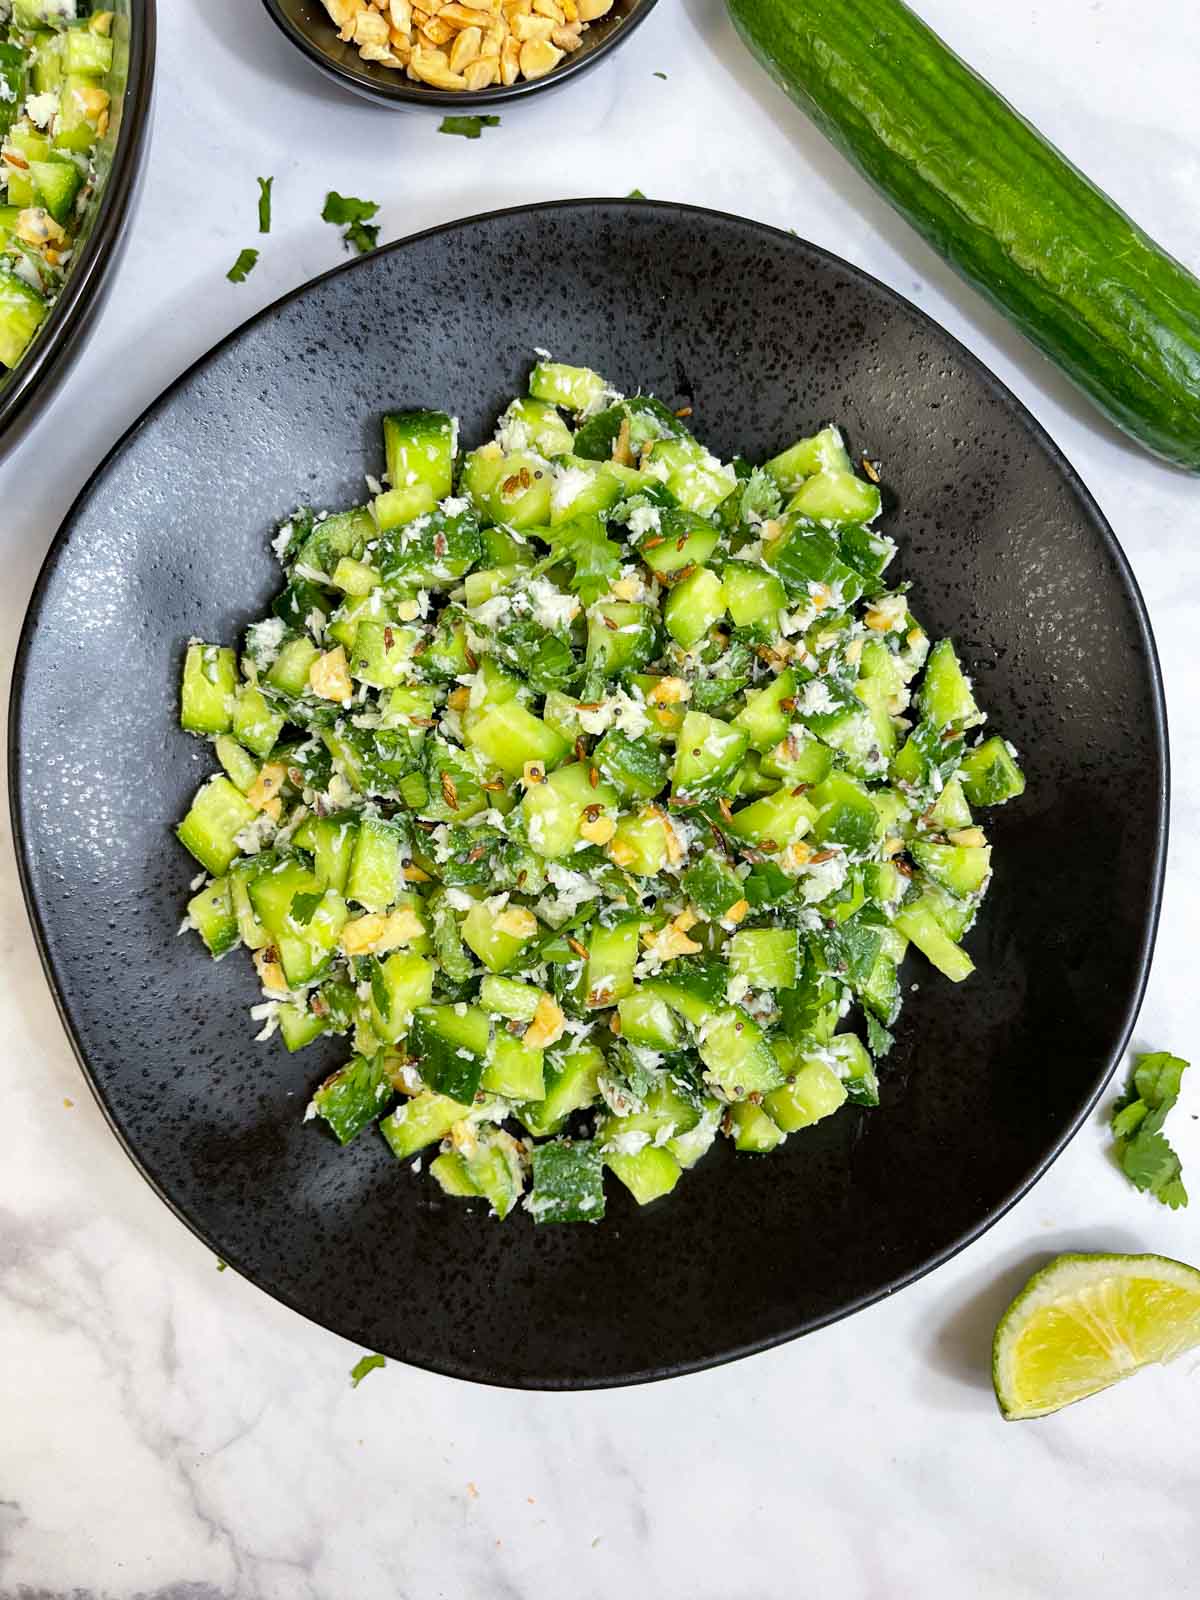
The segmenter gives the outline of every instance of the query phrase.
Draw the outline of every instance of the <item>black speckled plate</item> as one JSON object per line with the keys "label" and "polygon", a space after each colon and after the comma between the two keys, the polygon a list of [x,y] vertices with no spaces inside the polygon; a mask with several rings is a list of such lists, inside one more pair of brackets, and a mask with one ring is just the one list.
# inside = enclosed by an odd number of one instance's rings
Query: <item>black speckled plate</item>
{"label": "black speckled plate", "polygon": [[[10,735],[14,823],[25,888],[47,971],[76,1049],[114,1129],[153,1186],[214,1251],[274,1296],[363,1345],[438,1371],[486,1382],[549,1388],[596,1387],[678,1373],[756,1350],[819,1326],[903,1285],[978,1235],[1042,1173],[1093,1105],[1126,1041],[1143,990],[1156,922],[1165,846],[1167,755],[1162,694],[1148,620],[1122,552],[1086,489],[1029,414],[964,348],[889,290],[808,243],[743,220],[682,207],[597,200],[502,213],[435,230],[331,273],[264,312],[189,371],[122,440],[68,515],[39,579],[19,651]],[[279,1042],[252,1042],[253,972],[242,954],[215,965],[176,931],[194,866],[169,831],[212,763],[207,749],[176,731],[177,669],[189,634],[232,641],[278,587],[268,530],[299,501],[336,507],[362,498],[364,473],[381,470],[377,418],[386,407],[444,405],[461,415],[466,440],[482,438],[539,346],[695,410],[695,428],[720,451],[761,457],[832,418],[884,467],[890,530],[930,631],[955,635],[997,727],[1018,744],[1030,789],[993,818],[997,882],[969,946],[980,971],[957,989],[915,957],[904,970],[909,996],[878,1110],[847,1109],[765,1160],[718,1148],[663,1201],[640,1213],[615,1182],[603,1226],[536,1229],[524,1213],[499,1226],[396,1163],[373,1133],[343,1152],[300,1118],[311,1089],[345,1054],[337,1041],[289,1059]]]}

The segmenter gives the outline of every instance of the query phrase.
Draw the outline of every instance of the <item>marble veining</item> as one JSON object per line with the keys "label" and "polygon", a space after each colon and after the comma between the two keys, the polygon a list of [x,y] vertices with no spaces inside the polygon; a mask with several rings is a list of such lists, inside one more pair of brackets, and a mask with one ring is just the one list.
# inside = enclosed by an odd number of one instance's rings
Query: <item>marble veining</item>
{"label": "marble veining", "polygon": [[[717,1600],[837,1593],[858,1600],[973,1594],[988,1600],[1198,1594],[1200,1361],[1187,1359],[1038,1425],[1004,1426],[989,1394],[986,1353],[997,1313],[1033,1266],[1065,1248],[1155,1249],[1200,1262],[1196,1212],[1167,1214],[1127,1189],[1110,1167],[1098,1114],[1047,1176],[995,1229],[934,1275],[845,1323],[735,1366],[640,1389],[570,1396],[482,1390],[391,1365],[350,1389],[355,1348],[304,1322],[216,1263],[140,1180],[91,1100],[63,1036],[24,921],[5,815],[0,880],[0,1600],[529,1600],[651,1594]],[[1200,743],[1194,637],[1200,586],[1196,482],[1137,454],[913,237],[741,54],[717,0],[662,4],[630,47],[567,93],[512,110],[478,144],[439,136],[430,118],[376,111],[324,85],[247,0],[163,0],[157,116],[143,199],[104,320],[70,380],[0,473],[0,535],[8,579],[0,599],[0,649],[7,679],[23,607],[48,541],[84,477],[162,385],[246,316],[341,257],[337,234],[318,219],[326,189],[379,199],[385,239],[500,204],[633,189],[741,212],[812,237],[916,299],[1011,384],[1064,448],[1112,521],[1146,595],[1166,675],[1174,770],[1171,860],[1158,951],[1134,1045],[1194,1053],[1200,1018],[1194,974]],[[1200,264],[1200,121],[1192,85],[1200,24],[1181,0],[1132,11],[1109,0],[1013,0],[1002,16],[984,0],[921,0],[921,12],[1181,259]],[[1200,1079],[1187,1087],[1172,1137],[1200,1185]],[[255,236],[255,175],[275,174],[275,233]],[[239,288],[222,276],[244,244],[263,247],[259,269]]]}

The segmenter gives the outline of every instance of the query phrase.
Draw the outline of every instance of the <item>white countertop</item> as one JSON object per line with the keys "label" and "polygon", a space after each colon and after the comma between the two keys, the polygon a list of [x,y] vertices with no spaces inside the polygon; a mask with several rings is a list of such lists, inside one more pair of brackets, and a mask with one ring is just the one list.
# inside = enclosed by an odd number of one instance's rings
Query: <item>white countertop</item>
{"label": "white countertop", "polygon": [[[1185,1596],[1200,1593],[1200,1396],[1193,1357],[1039,1424],[1003,1425],[988,1388],[987,1350],[996,1315],[1032,1267],[1063,1248],[1152,1249],[1200,1262],[1197,1209],[1172,1215],[1129,1189],[1107,1163],[1099,1114],[1039,1185],[982,1239],[917,1286],[809,1339],[727,1368],[646,1388],[573,1396],[491,1392],[392,1365],[352,1391],[347,1373],[360,1352],[286,1310],[216,1263],[137,1176],[93,1104],[63,1035],[32,947],[7,841],[0,862],[0,1596],[5,1600],[396,1600],[527,1600],[657,1595],[707,1600],[842,1594],[847,1599]],[[477,144],[439,136],[429,118],[380,111],[328,87],[277,35],[254,0],[162,0],[157,113],[146,188],[113,296],[88,349],[48,412],[0,471],[0,645],[7,680],[22,612],[43,552],[76,490],[119,433],[180,370],[256,309],[341,259],[337,234],[318,217],[327,188],[381,200],[384,240],[498,205],[632,189],[748,214],[815,239],[917,300],[1010,384],[1066,450],[1114,524],[1146,595],[1166,673],[1174,762],[1173,840],[1161,936],[1135,1043],[1197,1056],[1200,1018],[1195,952],[1198,935],[1200,487],[1129,448],[875,197],[740,50],[718,0],[665,0],[630,46],[568,93],[513,110]],[[1007,0],[920,0],[922,13],[1177,256],[1200,265],[1200,22],[1188,0]],[[1171,1133],[1200,1188],[1200,1064]],[[254,175],[275,173],[274,234],[256,237]],[[259,269],[239,288],[223,278],[240,247],[262,244]]]}

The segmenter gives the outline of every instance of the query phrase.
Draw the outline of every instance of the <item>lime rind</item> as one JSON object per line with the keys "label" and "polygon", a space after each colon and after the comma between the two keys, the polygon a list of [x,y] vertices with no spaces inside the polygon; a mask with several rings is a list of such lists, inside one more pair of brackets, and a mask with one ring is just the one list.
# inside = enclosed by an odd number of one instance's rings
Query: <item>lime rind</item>
{"label": "lime rind", "polygon": [[1001,1318],[993,1342],[993,1383],[1002,1414],[1010,1421],[1045,1416],[1114,1384],[1150,1364],[1165,1363],[1200,1345],[1200,1270],[1156,1254],[1075,1254],[1061,1255],[1031,1278]]}

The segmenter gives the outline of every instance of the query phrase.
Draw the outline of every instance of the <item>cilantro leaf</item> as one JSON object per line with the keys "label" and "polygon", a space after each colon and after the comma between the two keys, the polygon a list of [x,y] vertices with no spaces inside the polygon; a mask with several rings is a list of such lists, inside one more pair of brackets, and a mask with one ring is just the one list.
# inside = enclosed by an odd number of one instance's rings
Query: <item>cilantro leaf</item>
{"label": "cilantro leaf", "polygon": [[1122,1170],[1135,1188],[1152,1193],[1159,1201],[1173,1208],[1187,1205],[1187,1196],[1182,1180],[1180,1159],[1161,1133],[1142,1131],[1126,1143],[1121,1153]]}
{"label": "cilantro leaf", "polygon": [[664,72],[656,70],[653,74],[655,77],[665,81],[667,80],[667,74]]}
{"label": "cilantro leaf", "polygon": [[322,212],[322,219],[331,224],[345,227],[343,241],[363,254],[376,248],[380,228],[378,224],[368,225],[379,209],[378,203],[341,195],[334,191],[329,191]]}
{"label": "cilantro leaf", "polygon": [[1134,1084],[1137,1094],[1149,1107],[1169,1110],[1177,1101],[1180,1091],[1182,1074],[1189,1063],[1165,1052],[1142,1055],[1135,1064]]}
{"label": "cilantro leaf", "polygon": [[383,1355],[376,1353],[363,1356],[350,1371],[352,1387],[357,1388],[359,1384],[371,1371],[386,1366],[386,1360]]}
{"label": "cilantro leaf", "polygon": [[233,266],[226,275],[229,281],[236,283],[242,283],[257,264],[259,257],[259,253],[256,249],[247,248],[242,250]]}
{"label": "cilantro leaf", "polygon": [[462,115],[444,117],[438,129],[441,134],[458,135],[472,140],[479,139],[483,128],[499,126],[501,121],[499,115]]}
{"label": "cilantro leaf", "polygon": [[627,198],[638,199],[647,199],[646,195],[638,188],[634,188],[629,193]]}
{"label": "cilantro leaf", "polygon": [[321,903],[323,898],[322,892],[300,893],[293,896],[289,913],[293,921],[301,926],[308,926]]}
{"label": "cilantro leaf", "polygon": [[1136,1060],[1131,1081],[1113,1109],[1110,1126],[1117,1145],[1117,1159],[1125,1175],[1136,1189],[1153,1194],[1156,1199],[1173,1209],[1186,1206],[1187,1197],[1178,1156],[1160,1131],[1167,1115],[1178,1099],[1182,1076],[1189,1063],[1164,1051],[1141,1056]]}
{"label": "cilantro leaf", "polygon": [[269,234],[271,230],[271,213],[273,177],[261,178],[257,179],[260,191],[258,205],[259,231],[263,234]]}

